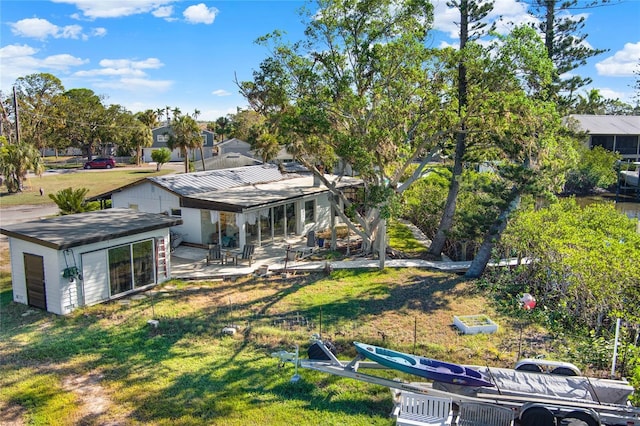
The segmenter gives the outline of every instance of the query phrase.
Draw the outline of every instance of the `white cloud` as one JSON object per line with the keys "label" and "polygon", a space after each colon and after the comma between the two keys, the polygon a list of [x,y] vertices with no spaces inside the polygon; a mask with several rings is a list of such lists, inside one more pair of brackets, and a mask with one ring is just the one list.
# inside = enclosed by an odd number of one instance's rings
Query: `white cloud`
{"label": "white cloud", "polygon": [[82,35],[82,27],[78,25],[72,25],[60,27],[44,19],[36,18],[27,18],[10,24],[13,34],[18,36],[43,40],[49,37],[79,39]]}
{"label": "white cloud", "polygon": [[167,91],[173,85],[173,81],[169,80],[153,80],[141,78],[122,78],[122,79],[111,81],[107,81],[95,83],[94,86],[102,88],[125,90],[132,92],[146,91],[161,92]]}
{"label": "white cloud", "polygon": [[10,24],[12,33],[19,36],[43,40],[50,36],[53,36],[58,33],[58,27],[46,20],[37,18],[27,18]]}
{"label": "white cloud", "polygon": [[[515,0],[495,0],[493,8],[484,20],[489,23],[495,22],[496,26],[496,31],[501,34],[505,34],[511,31],[515,26],[537,22],[538,21],[527,12],[527,5],[523,2]],[[434,29],[447,33],[449,37],[455,40],[459,40],[459,31],[460,13],[457,8],[449,8],[444,0],[435,1],[434,8]]]}
{"label": "white cloud", "polygon": [[96,69],[79,71],[73,74],[74,77],[85,77],[108,76],[126,76],[143,77],[147,75],[142,71],[129,68],[102,68],[100,69]]}
{"label": "white cloud", "polygon": [[183,13],[183,15],[188,22],[194,24],[202,23],[207,24],[211,24],[214,22],[215,18],[220,11],[214,7],[209,8],[203,3],[201,3],[197,5],[189,6]]}
{"label": "white cloud", "polygon": [[[147,69],[158,69],[165,65],[158,58],[149,58],[141,61],[135,61],[128,59],[104,59],[99,62],[100,68],[79,71],[73,74],[74,77],[86,78],[87,77],[120,77],[143,78],[148,75],[142,70]],[[103,82],[100,84],[107,85],[113,84],[110,82]]]}
{"label": "white cloud", "polygon": [[80,58],[75,57],[69,54],[60,54],[47,57],[40,61],[44,67],[61,71],[66,71],[70,68],[75,66],[79,66],[89,62],[88,60],[84,60]]}
{"label": "white cloud", "polygon": [[67,73],[73,67],[79,66],[89,62],[89,61],[67,54],[54,55],[43,58],[35,57],[39,50],[27,45],[18,45],[14,44],[0,48],[0,57],[2,64],[2,72],[0,75],[0,86],[3,90],[12,85],[17,78],[36,73],[47,72]]}
{"label": "white cloud", "polygon": [[59,33],[58,36],[62,38],[69,38],[76,39],[80,37],[82,33],[82,27],[78,25],[70,25],[61,28]]}
{"label": "white cloud", "polygon": [[173,6],[162,6],[164,7],[159,7],[151,12],[154,17],[167,19],[170,18],[173,14]]}
{"label": "white cloud", "polygon": [[223,89],[217,89],[212,92],[213,95],[218,96],[230,96],[231,94],[231,93]]}
{"label": "white cloud", "polygon": [[158,69],[164,65],[159,59],[155,58],[148,58],[142,61],[134,61],[127,59],[104,59],[99,62],[100,66],[107,67],[123,68],[142,69]]}
{"label": "white cloud", "polygon": [[617,52],[613,55],[600,62],[595,65],[598,75],[614,77],[628,77],[633,76],[640,60],[640,42],[635,43],[626,43],[623,49]]}
{"label": "white cloud", "polygon": [[107,34],[107,30],[105,28],[101,27],[96,27],[98,28],[93,28],[91,31],[91,35],[97,37],[103,37]]}
{"label": "white cloud", "polygon": [[600,94],[603,98],[610,99],[619,99],[623,100],[632,98],[628,92],[622,92],[607,88],[601,88],[597,90],[599,90]]}
{"label": "white cloud", "polygon": [[138,0],[134,1],[128,0],[52,0],[53,2],[71,4],[78,8],[82,13],[83,17],[92,20],[98,18],[114,18],[152,12],[157,10],[165,5],[175,2],[177,0]]}

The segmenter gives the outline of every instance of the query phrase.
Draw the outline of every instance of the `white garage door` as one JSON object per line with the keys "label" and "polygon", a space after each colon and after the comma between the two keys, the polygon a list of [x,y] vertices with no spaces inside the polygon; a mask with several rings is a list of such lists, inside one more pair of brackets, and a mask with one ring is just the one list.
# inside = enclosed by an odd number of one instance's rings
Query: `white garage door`
{"label": "white garage door", "polygon": [[92,305],[109,299],[108,267],[107,254],[106,249],[94,252],[86,253],[82,254],[82,265],[83,283],[84,299],[85,305]]}

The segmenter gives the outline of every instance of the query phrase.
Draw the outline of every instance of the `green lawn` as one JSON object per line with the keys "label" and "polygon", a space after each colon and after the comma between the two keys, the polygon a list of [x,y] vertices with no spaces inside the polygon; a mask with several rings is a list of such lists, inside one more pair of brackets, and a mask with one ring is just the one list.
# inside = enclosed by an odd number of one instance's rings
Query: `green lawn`
{"label": "green lawn", "polygon": [[[281,367],[271,353],[280,350],[292,351],[297,344],[305,357],[311,334],[321,332],[335,343],[343,360],[355,356],[353,340],[380,344],[409,352],[414,350],[414,337],[419,353],[447,360],[511,366],[517,347],[503,347],[510,330],[507,321],[499,333],[492,335],[460,336],[451,326],[453,315],[485,313],[499,320],[481,295],[475,294],[471,285],[455,275],[409,269],[368,272],[359,270],[280,278],[250,278],[233,281],[192,283],[175,281],[162,285],[162,291],[128,303],[112,302],[79,310],[67,317],[60,317],[11,302],[10,279],[6,273],[0,279],[0,412],[18,413],[24,424],[96,424],[209,425],[392,425],[389,389],[300,368],[301,382],[289,383],[295,368],[290,362]],[[99,400],[108,408],[103,412],[90,414],[91,401]],[[233,323],[240,328],[235,336],[224,336],[220,330]],[[160,321],[157,330],[146,323],[154,317]]]}
{"label": "green lawn", "polygon": [[[106,170],[96,170],[86,171],[79,169],[62,172],[58,171],[48,171],[41,177],[35,176],[28,178],[23,193],[9,194],[4,185],[0,185],[0,207],[24,205],[52,204],[53,202],[48,196],[68,187],[77,188],[83,187],[89,189],[88,197],[94,196],[147,177],[164,175],[175,171],[166,167],[156,173],[155,166],[144,166],[146,167]],[[40,196],[40,187],[44,192],[45,196]]]}

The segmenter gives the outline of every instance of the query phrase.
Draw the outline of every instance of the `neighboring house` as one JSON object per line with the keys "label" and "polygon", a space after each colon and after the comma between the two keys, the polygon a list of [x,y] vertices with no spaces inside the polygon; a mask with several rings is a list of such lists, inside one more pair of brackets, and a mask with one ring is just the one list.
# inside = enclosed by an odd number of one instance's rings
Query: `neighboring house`
{"label": "neighboring house", "polygon": [[[205,159],[205,170],[215,170],[238,167],[258,165],[263,163],[255,158],[236,153],[228,153],[221,155],[217,155],[211,158]],[[194,162],[195,171],[203,171],[201,162]]]}
{"label": "neighboring house", "polygon": [[236,138],[232,138],[221,142],[216,145],[217,151],[217,155],[221,155],[220,156],[231,153],[240,154],[245,156],[254,157],[251,145],[249,143]]}
{"label": "neighboring house", "polygon": [[[251,166],[147,178],[92,199],[110,199],[114,207],[124,207],[139,211],[165,214],[170,217],[181,218],[184,223],[173,230],[183,235],[184,242],[200,245],[219,244],[223,247],[241,247],[248,243],[259,246],[296,235],[305,235],[312,230],[317,232],[338,223],[337,213],[332,211],[329,199],[329,190],[311,175],[282,173],[276,165]],[[360,180],[353,178],[343,178],[339,180],[337,176],[325,175],[330,181],[334,181],[338,187],[347,191],[360,185]]]}
{"label": "neighboring house", "polygon": [[589,115],[571,115],[567,118],[569,123],[574,122],[577,124],[577,128],[588,133],[588,147],[592,148],[596,146],[601,146],[607,150],[617,152],[621,155],[623,159],[631,161],[640,161],[640,116]]}
{"label": "neighboring house", "polygon": [[[151,155],[153,151],[163,148],[168,148],[167,144],[172,131],[170,126],[165,125],[154,129],[152,131],[153,142],[151,146],[143,148],[143,161],[147,163],[153,161]],[[205,159],[215,155],[215,150],[214,146],[215,142],[214,138],[215,134],[208,130],[202,130],[201,133],[203,140],[203,155]],[[179,148],[172,150],[172,155],[170,161],[185,161]],[[200,149],[189,150],[188,156],[193,160],[196,161],[201,159]]]}
{"label": "neighboring house", "polygon": [[171,275],[170,252],[170,227],[182,224],[180,218],[148,213],[137,212],[126,209],[108,209],[4,226],[0,231],[9,238],[13,295],[14,301],[46,310],[56,314],[67,314],[79,307],[95,304],[148,288],[169,279]]}

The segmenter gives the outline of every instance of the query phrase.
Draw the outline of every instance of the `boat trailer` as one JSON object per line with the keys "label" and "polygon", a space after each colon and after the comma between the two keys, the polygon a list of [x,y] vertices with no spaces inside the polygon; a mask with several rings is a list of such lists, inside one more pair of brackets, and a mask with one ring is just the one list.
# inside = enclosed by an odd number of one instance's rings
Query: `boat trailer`
{"label": "boat trailer", "polygon": [[299,359],[297,350],[295,358],[290,361],[303,368],[319,371],[368,383],[387,387],[395,391],[395,395],[399,396],[402,392],[407,392],[451,399],[457,405],[467,402],[486,403],[510,408],[514,414],[514,419],[520,419],[520,426],[540,425],[540,423],[529,423],[525,420],[534,416],[523,416],[527,410],[537,411],[546,410],[558,419],[574,419],[581,420],[588,426],[606,425],[611,426],[640,426],[640,408],[629,405],[609,404],[584,399],[564,398],[542,394],[518,393],[502,393],[498,387],[497,393],[482,392],[482,388],[473,388],[462,386],[445,387],[436,382],[409,382],[398,379],[389,379],[361,372],[362,369],[379,370],[388,368],[372,361],[365,361],[365,357],[359,354],[349,362],[340,361],[321,340],[315,340],[314,345],[322,351],[320,359]]}

